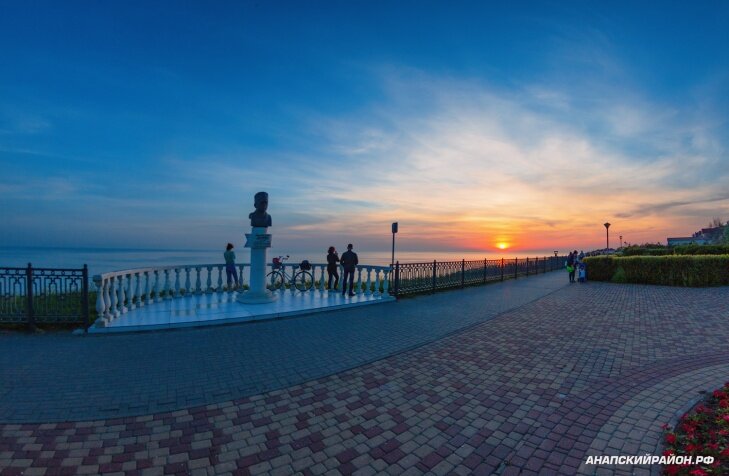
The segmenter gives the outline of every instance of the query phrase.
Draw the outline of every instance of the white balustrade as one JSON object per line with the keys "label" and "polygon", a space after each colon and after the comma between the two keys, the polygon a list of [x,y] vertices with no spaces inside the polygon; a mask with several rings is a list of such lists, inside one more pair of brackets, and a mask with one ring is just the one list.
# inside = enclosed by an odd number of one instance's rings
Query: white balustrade
{"label": "white balustrade", "polygon": [[[221,264],[187,266],[167,266],[120,271],[102,274],[94,277],[97,293],[95,309],[98,315],[97,325],[103,326],[123,314],[138,308],[168,299],[176,299],[197,294],[223,292],[223,275],[225,266]],[[372,295],[376,297],[389,294],[389,277],[391,272],[390,267],[357,265],[354,292],[357,294]],[[313,280],[308,292],[318,292],[321,296],[325,293],[328,282],[327,264],[312,264],[311,275]],[[283,264],[280,270],[286,277],[279,291],[282,295],[288,291],[293,295],[300,293],[296,288],[293,278],[299,270],[299,264]],[[244,289],[246,268],[250,264],[237,264],[240,290]],[[333,293],[341,291],[343,284],[343,268],[340,267],[340,279],[337,288],[327,291]],[[213,287],[214,269],[217,269],[217,287]],[[181,275],[184,270],[184,287],[181,286]],[[194,272],[194,289],[192,283],[191,272]],[[174,273],[174,283],[171,282],[170,273]],[[203,280],[207,281],[206,286],[202,286]],[[203,271],[207,271],[207,275],[203,277]]]}

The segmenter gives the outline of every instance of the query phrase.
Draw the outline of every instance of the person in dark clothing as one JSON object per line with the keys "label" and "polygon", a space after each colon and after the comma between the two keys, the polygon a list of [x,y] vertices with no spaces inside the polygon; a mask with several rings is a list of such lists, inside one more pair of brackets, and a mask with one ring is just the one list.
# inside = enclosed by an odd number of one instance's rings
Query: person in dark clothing
{"label": "person in dark clothing", "polygon": [[353,285],[354,287],[354,277],[356,266],[358,263],[358,258],[356,253],[352,251],[353,248],[353,244],[347,244],[347,250],[341,257],[340,261],[344,269],[343,278],[343,287],[342,294],[346,294],[348,280],[349,278],[349,296],[354,296]]}
{"label": "person in dark clothing", "polygon": [[[338,288],[339,277],[338,270],[338,264],[337,264],[340,260],[335,248],[336,247],[331,246],[328,250],[327,261],[328,285],[329,290]],[[335,280],[334,288],[332,288],[332,283],[333,277]]]}
{"label": "person in dark clothing", "polygon": [[567,266],[566,266],[568,273],[570,283],[574,283],[575,279],[576,253],[570,252],[567,259]]}

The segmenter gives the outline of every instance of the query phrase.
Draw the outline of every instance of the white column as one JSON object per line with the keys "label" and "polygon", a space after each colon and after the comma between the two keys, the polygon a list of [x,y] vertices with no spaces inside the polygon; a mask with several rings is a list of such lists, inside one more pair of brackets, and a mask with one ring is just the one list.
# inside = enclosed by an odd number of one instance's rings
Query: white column
{"label": "white column", "polygon": [[380,274],[381,270],[377,267],[375,270],[375,286],[373,294],[376,298],[380,296]]}
{"label": "white column", "polygon": [[389,279],[390,271],[391,270],[388,269],[384,270],[383,287],[383,295],[387,297],[389,293]]}
{"label": "white column", "polygon": [[129,289],[128,296],[129,310],[136,309],[137,305],[137,301],[139,298],[139,286],[138,279],[136,280],[134,279],[138,277],[138,273],[131,273],[129,276]]}
{"label": "white column", "polygon": [[[250,248],[250,286],[249,290],[238,294],[237,301],[250,304],[271,302],[277,297],[266,288],[266,281],[267,261],[266,256],[267,252],[267,248]],[[268,229],[264,227],[253,227],[251,235],[265,235]]]}

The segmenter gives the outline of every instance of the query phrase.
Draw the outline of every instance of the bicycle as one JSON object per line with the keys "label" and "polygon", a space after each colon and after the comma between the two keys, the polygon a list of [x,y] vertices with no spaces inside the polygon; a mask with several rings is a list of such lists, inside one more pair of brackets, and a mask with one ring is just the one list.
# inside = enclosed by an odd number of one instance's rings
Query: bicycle
{"label": "bicycle", "polygon": [[284,267],[284,263],[289,257],[289,255],[277,257],[273,259],[273,270],[266,275],[267,287],[270,290],[279,290],[287,282],[292,283],[296,289],[302,292],[308,291],[313,285],[314,278],[310,272],[311,266],[307,260],[302,261],[299,266],[299,271],[293,273],[293,275],[289,275]]}

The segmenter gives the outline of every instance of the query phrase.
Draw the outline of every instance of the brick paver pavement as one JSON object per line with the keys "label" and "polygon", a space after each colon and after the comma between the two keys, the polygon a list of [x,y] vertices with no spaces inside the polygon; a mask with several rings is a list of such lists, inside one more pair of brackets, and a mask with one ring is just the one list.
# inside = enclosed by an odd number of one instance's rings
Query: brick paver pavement
{"label": "brick paver pavement", "polygon": [[[588,454],[658,454],[662,424],[671,421],[704,391],[720,386],[729,376],[729,288],[689,289],[591,283],[571,286],[427,345],[326,377],[248,397],[175,411],[125,418],[68,423],[0,425],[0,466],[3,474],[91,474],[103,473],[156,474],[406,474],[598,474],[655,472],[658,468],[588,467],[583,464]],[[455,310],[443,314],[442,319],[450,319]]]}

